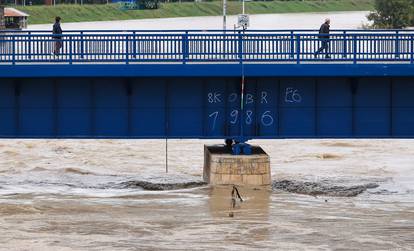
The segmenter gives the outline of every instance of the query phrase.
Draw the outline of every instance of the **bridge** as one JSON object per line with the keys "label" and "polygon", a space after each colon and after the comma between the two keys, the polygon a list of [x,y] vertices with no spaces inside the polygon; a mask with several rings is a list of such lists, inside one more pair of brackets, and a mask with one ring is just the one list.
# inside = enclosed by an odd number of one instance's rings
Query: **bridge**
{"label": "bridge", "polygon": [[242,142],[259,138],[414,138],[414,30],[334,30],[329,37],[329,58],[313,53],[320,47],[322,38],[313,30],[201,31],[197,30],[135,31],[107,31],[67,31],[61,36],[62,48],[59,55],[52,55],[56,40],[48,31],[9,31],[0,33],[0,138],[214,138]]}

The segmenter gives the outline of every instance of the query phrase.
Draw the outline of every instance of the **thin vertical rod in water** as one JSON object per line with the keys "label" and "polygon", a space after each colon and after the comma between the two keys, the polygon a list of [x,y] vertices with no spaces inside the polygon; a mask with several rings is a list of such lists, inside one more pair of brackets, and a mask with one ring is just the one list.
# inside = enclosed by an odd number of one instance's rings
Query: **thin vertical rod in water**
{"label": "thin vertical rod in water", "polygon": [[244,120],[244,95],[245,81],[245,77],[243,72],[242,71],[241,82],[241,91],[240,108],[241,117],[240,126],[240,134],[241,138],[243,138],[244,132],[244,126],[243,128]]}
{"label": "thin vertical rod in water", "polygon": [[165,168],[167,174],[168,172],[168,138],[165,138]]}

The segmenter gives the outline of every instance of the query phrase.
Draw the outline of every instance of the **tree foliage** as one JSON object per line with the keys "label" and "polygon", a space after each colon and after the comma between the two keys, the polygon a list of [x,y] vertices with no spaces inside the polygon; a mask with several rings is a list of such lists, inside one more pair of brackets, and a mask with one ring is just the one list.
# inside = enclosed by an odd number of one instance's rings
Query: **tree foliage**
{"label": "tree foliage", "polygon": [[373,28],[395,28],[400,29],[412,25],[414,21],[414,0],[375,0],[375,7],[376,11],[369,14],[368,19],[373,22]]}

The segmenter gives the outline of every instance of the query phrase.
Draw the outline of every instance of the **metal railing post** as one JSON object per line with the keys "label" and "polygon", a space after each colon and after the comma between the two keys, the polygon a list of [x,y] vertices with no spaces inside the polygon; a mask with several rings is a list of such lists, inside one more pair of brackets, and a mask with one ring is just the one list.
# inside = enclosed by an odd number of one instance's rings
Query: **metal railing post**
{"label": "metal railing post", "polygon": [[238,31],[238,51],[239,63],[242,64],[243,62],[243,40],[241,31]]}
{"label": "metal railing post", "polygon": [[189,56],[188,54],[189,50],[188,45],[189,47],[188,38],[188,31],[185,31],[185,32],[182,37],[182,48],[183,60],[183,64],[186,64]]}
{"label": "metal railing post", "polygon": [[69,49],[69,64],[72,64],[73,62],[73,44],[72,37],[73,36],[69,35],[69,47],[68,45]]}
{"label": "metal railing post", "polygon": [[347,36],[346,31],[343,31],[343,58],[346,58],[347,56]]}
{"label": "metal railing post", "polygon": [[300,58],[300,48],[301,50],[300,41],[300,35],[296,35],[296,58],[297,56],[296,61],[297,62],[295,63],[300,64],[301,59]]}
{"label": "metal railing post", "polygon": [[16,51],[14,50],[16,50],[15,46],[16,48],[16,39],[14,35],[12,37],[12,64],[15,65],[16,61]]}
{"label": "metal railing post", "polygon": [[126,64],[129,64],[129,35],[126,35],[125,40],[125,56]]}
{"label": "metal railing post", "polygon": [[411,47],[410,45],[411,49],[411,64],[414,64],[414,35],[411,35]]}
{"label": "metal railing post", "polygon": [[295,52],[295,44],[294,33],[293,31],[289,32],[291,33],[290,38],[290,52],[291,50],[290,57],[293,58],[294,58]]}
{"label": "metal railing post", "polygon": [[31,47],[32,39],[31,40],[32,36],[30,30],[28,33],[28,46],[27,51],[28,49],[27,54],[28,52],[28,58],[31,59],[31,55],[32,53],[31,54],[32,45]]}
{"label": "metal railing post", "polygon": [[136,33],[134,30],[133,35],[133,57],[136,58],[137,51],[136,50],[136,45],[137,41],[136,37]]}
{"label": "metal railing post", "polygon": [[353,63],[356,64],[357,62],[357,40],[356,35],[353,35]]}
{"label": "metal railing post", "polygon": [[400,57],[400,38],[399,31],[396,31],[395,49],[395,57],[398,58]]}
{"label": "metal railing post", "polygon": [[84,34],[81,30],[80,35],[80,58],[82,58],[83,60],[84,56]]}

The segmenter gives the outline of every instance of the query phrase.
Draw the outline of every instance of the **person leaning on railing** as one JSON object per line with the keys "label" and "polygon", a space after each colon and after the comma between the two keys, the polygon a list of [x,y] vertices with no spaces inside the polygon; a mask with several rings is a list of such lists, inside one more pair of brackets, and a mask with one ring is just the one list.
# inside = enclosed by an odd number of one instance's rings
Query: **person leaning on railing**
{"label": "person leaning on railing", "polygon": [[330,58],[329,51],[329,45],[330,35],[329,37],[330,29],[330,20],[328,17],[323,24],[321,26],[319,30],[319,34],[318,37],[322,44],[321,46],[314,54],[315,59],[322,51],[325,51],[325,58],[329,59]]}
{"label": "person leaning on railing", "polygon": [[55,19],[55,22],[53,26],[53,31],[52,31],[54,35],[58,35],[57,36],[53,36],[54,42],[54,50],[52,54],[56,56],[60,54],[60,50],[62,47],[62,30],[60,25],[60,21],[61,19],[58,15]]}

